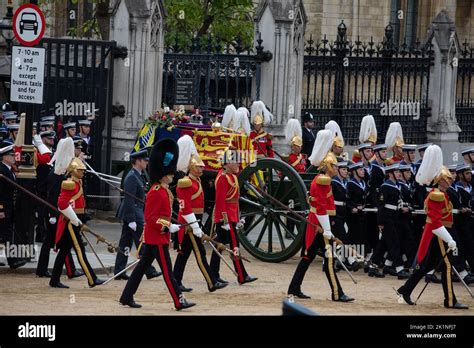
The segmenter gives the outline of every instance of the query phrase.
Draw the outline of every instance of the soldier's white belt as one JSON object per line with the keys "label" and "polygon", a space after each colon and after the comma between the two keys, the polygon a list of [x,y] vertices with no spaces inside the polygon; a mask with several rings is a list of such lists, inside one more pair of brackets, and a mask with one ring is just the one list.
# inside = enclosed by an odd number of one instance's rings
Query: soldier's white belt
{"label": "soldier's white belt", "polygon": [[346,206],[346,203],[341,201],[334,201],[335,205],[338,206]]}
{"label": "soldier's white belt", "polygon": [[396,211],[398,210],[398,206],[397,205],[385,204],[384,207],[388,209]]}

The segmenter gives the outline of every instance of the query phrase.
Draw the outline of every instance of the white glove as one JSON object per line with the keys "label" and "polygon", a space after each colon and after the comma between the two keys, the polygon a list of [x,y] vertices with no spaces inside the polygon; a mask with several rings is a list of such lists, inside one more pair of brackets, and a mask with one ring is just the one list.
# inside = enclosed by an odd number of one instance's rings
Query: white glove
{"label": "white glove", "polygon": [[193,231],[193,233],[196,237],[201,238],[203,233],[203,232],[200,227],[196,217],[194,213],[190,213],[192,214],[184,215],[182,216],[184,220],[188,223],[190,223],[190,225]]}
{"label": "white glove", "polygon": [[44,144],[40,136],[38,134],[33,137],[33,143],[38,150],[41,155],[45,154],[46,153],[51,153],[51,150],[45,145]]}
{"label": "white glove", "polygon": [[323,235],[326,239],[330,240],[334,238],[334,236],[330,230],[325,230],[323,231]]}
{"label": "white glove", "polygon": [[130,222],[128,225],[128,227],[134,231],[136,231],[137,227],[137,226],[136,222]]}
{"label": "white glove", "polygon": [[79,219],[71,206],[68,206],[66,209],[62,210],[60,210],[70,221],[73,225],[78,226],[82,224],[82,223]]}
{"label": "white glove", "polygon": [[241,218],[239,222],[236,224],[236,228],[239,230],[244,227],[245,222],[245,218]]}
{"label": "white glove", "polygon": [[230,226],[227,222],[227,224],[222,225],[222,229],[227,230],[225,231],[230,231]]}
{"label": "white glove", "polygon": [[56,224],[57,221],[55,217],[51,217],[49,220],[49,223],[52,225]]}
{"label": "white glove", "polygon": [[447,246],[454,251],[456,248],[456,243],[450,234],[444,226],[439,227],[439,228],[432,230],[433,234],[434,234],[440,238],[449,245]]}
{"label": "white glove", "polygon": [[180,230],[180,226],[176,224],[170,224],[170,226],[168,228],[170,233],[175,233]]}
{"label": "white glove", "polygon": [[453,240],[451,240],[451,241],[446,244],[448,244],[448,248],[453,251],[453,252],[457,250],[457,245],[455,241]]}

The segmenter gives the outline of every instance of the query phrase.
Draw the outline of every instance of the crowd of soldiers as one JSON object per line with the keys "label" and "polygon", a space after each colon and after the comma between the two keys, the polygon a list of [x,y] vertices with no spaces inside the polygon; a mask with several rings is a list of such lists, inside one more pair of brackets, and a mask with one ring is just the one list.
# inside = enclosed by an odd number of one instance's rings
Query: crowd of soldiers
{"label": "crowd of soldiers", "polygon": [[[74,155],[84,161],[92,159],[93,141],[91,137],[91,129],[93,121],[88,117],[74,117],[69,120],[63,119],[53,114],[48,114],[41,117],[39,122],[33,122],[32,138],[35,149],[36,182],[34,194],[56,206],[60,192],[60,183],[54,172],[54,166],[52,160],[61,139],[71,138],[73,145]],[[55,233],[58,215],[42,204],[35,205],[35,216],[36,228],[33,236],[17,225],[22,216],[14,211],[19,203],[14,187],[0,179],[0,242],[12,245],[27,244],[35,241],[43,245],[38,259],[37,276],[50,278],[51,274],[48,270],[49,251],[54,245]],[[9,103],[4,103],[0,111],[0,172],[11,180],[16,182],[19,171],[18,155],[15,150],[23,145],[24,139],[18,139],[20,128],[20,116],[14,111]],[[23,257],[7,257],[8,265],[13,269],[23,266],[34,258],[34,254]],[[76,269],[73,259],[69,254],[66,260],[66,268],[69,278],[81,276],[82,272]]]}
{"label": "crowd of soldiers", "polygon": [[[424,230],[432,220],[427,211],[427,197],[438,189],[435,180],[421,185],[416,178],[423,161],[425,152],[432,144],[405,144],[401,125],[397,122],[391,123],[386,134],[385,143],[377,145],[377,131],[374,119],[370,114],[362,119],[359,139],[360,143],[349,161],[344,149],[344,140],[339,126],[333,121],[328,122],[324,128],[332,132],[332,142],[329,150],[334,159],[334,163],[330,161],[320,168],[326,170],[334,165],[334,171],[330,174],[330,178],[335,211],[328,210],[330,229],[335,237],[346,245],[363,246],[365,260],[363,264],[364,271],[371,277],[383,278],[387,275],[395,276],[399,279],[409,279],[417,268],[416,257],[420,255],[419,245],[423,244]],[[474,284],[474,276],[470,273],[474,268],[474,217],[472,213],[473,192],[471,182],[474,160],[474,148],[467,148],[462,151],[463,163],[448,165],[451,177],[447,178],[446,204],[441,213],[443,219],[449,220],[449,215],[453,216],[452,221],[442,222],[457,246],[450,259],[457,272],[453,274],[452,281]],[[310,113],[303,116],[303,127],[301,131],[297,120],[290,120],[286,128],[286,137],[294,156],[299,156],[300,161],[294,161],[294,157],[287,161],[299,172],[306,172],[315,160],[307,161],[321,152],[325,157],[325,152],[317,142],[317,134],[313,131],[314,119]],[[302,298],[309,298],[301,290],[302,275],[307,267],[297,271],[289,289],[289,294]],[[352,256],[342,256],[336,263],[335,270],[345,266],[352,271],[357,271],[362,265]],[[426,282],[441,283],[446,287],[445,279],[439,279],[436,273],[441,270],[434,267],[426,272],[425,278]],[[330,282],[333,292],[333,299],[337,294],[338,283]],[[447,307],[464,307],[453,303]],[[416,151],[420,157],[416,161]],[[310,190],[310,200],[313,195]]]}
{"label": "crowd of soldiers", "polygon": [[[359,138],[360,144],[349,161],[339,124],[331,120],[319,133],[314,131],[314,117],[310,114],[303,115],[303,127],[296,118],[289,121],[284,134],[292,152],[282,157],[273,150],[272,135],[264,130],[274,117],[262,101],[255,101],[250,109],[227,106],[219,127],[225,131],[246,133],[251,139],[258,158],[279,156],[301,173],[317,169],[308,193],[309,207],[302,256],[288,288],[288,295],[302,299],[309,298],[301,288],[307,270],[317,255],[323,256],[323,270],[330,286],[332,301],[350,302],[355,299],[344,293],[336,273],[342,268],[357,272],[361,266],[370,277],[382,278],[389,275],[408,282],[397,291],[407,303],[412,304],[410,293],[423,276],[428,282],[443,283],[446,308],[468,308],[456,301],[451,281],[473,283],[474,227],[471,205],[473,192],[470,184],[474,159],[474,147],[462,151],[464,162],[448,169],[443,166],[441,148],[431,144],[405,144],[401,125],[396,122],[390,124],[384,144],[377,144],[377,131],[373,117],[369,114],[362,119]],[[239,249],[237,230],[246,224],[239,211],[239,186],[237,175],[241,167],[231,142],[220,158],[222,167],[215,178],[215,204],[212,215],[213,229],[205,234],[201,225],[204,203],[204,194],[201,183],[204,165],[191,138],[183,135],[178,141],[168,138],[156,142],[150,150],[135,151],[130,155],[132,168],[124,180],[124,197],[117,214],[123,225],[113,278],[127,281],[119,300],[122,305],[139,308],[134,296],[145,273],[149,280],[162,275],[176,309],[181,310],[195,305],[184,298],[183,293],[193,290],[183,285],[182,280],[188,258],[192,252],[210,292],[226,287],[229,283],[220,276],[221,252],[230,252],[233,265],[228,264],[240,285],[258,280],[247,273]],[[102,284],[87,260],[82,234],[87,231],[83,179],[86,168],[83,147],[91,143],[83,129],[90,127],[90,120],[79,121],[81,136],[75,139],[76,122],[68,122],[60,128],[64,135],[56,145],[56,132],[50,128],[55,120],[44,118],[39,125],[39,134],[34,135],[41,184],[36,193],[58,208],[54,213],[45,208],[39,219],[46,229],[36,275],[50,278],[50,287],[69,288],[59,280],[65,265],[69,278],[85,275],[91,288]],[[0,222],[5,242],[14,234],[13,194],[9,193],[8,184],[0,182]],[[14,142],[16,134],[10,124],[10,140],[4,140],[1,146],[2,172],[15,182]],[[131,275],[127,275],[127,252],[135,242],[138,259]],[[49,251],[53,247],[58,250],[52,273],[47,270]],[[177,220],[172,215],[174,195],[169,188],[174,181],[179,209]],[[177,236],[174,241],[178,254],[173,268],[170,256],[171,235]],[[149,190],[146,194],[143,173],[147,167],[149,175]],[[71,253],[73,248],[83,272],[76,270]],[[206,259],[205,242],[214,250],[209,263]],[[24,260],[7,260],[12,268],[20,267]],[[340,257],[334,257],[338,246],[347,251]],[[4,110],[4,119],[11,121],[9,112]],[[151,266],[155,259],[162,272]],[[421,158],[416,161],[416,150]],[[436,273],[442,272],[441,281]],[[451,275],[451,268],[458,270]]]}

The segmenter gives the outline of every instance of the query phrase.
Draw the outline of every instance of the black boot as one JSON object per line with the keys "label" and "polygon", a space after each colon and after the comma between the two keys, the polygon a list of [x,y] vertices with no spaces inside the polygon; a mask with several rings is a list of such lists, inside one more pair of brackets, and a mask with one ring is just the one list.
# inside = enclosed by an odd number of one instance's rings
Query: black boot
{"label": "black boot", "polygon": [[89,285],[90,288],[92,288],[99,285],[101,285],[106,281],[97,278],[94,280],[94,284],[93,285]]}
{"label": "black boot", "polygon": [[393,276],[397,276],[397,273],[395,269],[391,266],[386,266],[386,264],[383,268],[383,274],[388,274]]}
{"label": "black boot", "polygon": [[410,295],[406,290],[405,286],[401,286],[397,291],[397,294],[401,296],[407,304],[411,305],[415,305],[415,303],[411,300]]}
{"label": "black boot", "polygon": [[384,274],[378,269],[376,265],[371,264],[369,267],[368,274],[369,277],[384,278],[385,276],[385,274]]}
{"label": "black boot", "polygon": [[461,303],[457,302],[452,306],[449,306],[447,300],[444,300],[444,305],[446,308],[459,309],[469,309],[469,307]]}
{"label": "black boot", "polygon": [[435,273],[431,273],[433,274],[426,274],[425,277],[425,282],[429,282],[433,283],[438,284],[442,283],[441,279],[438,278]]}
{"label": "black boot", "polygon": [[300,299],[310,299],[311,297],[303,293],[304,292],[299,291],[298,293],[288,293],[289,298],[291,296],[296,297]]}
{"label": "black boot", "polygon": [[213,292],[220,289],[224,288],[229,284],[227,283],[216,282],[213,286],[212,288],[208,287],[209,292]]}
{"label": "black boot", "polygon": [[121,299],[118,301],[124,306],[128,306],[132,308],[141,308],[142,306],[134,301],[133,299],[128,301],[125,301]]}
{"label": "black boot", "polygon": [[193,289],[192,288],[188,288],[181,284],[180,283],[179,288],[181,291],[182,292],[192,292]]}
{"label": "black boot", "polygon": [[79,270],[76,269],[71,276],[68,276],[69,279],[77,278],[83,276],[85,273],[83,271]]}
{"label": "black boot", "polygon": [[63,284],[61,282],[55,283],[51,283],[50,281],[49,285],[54,288],[62,288],[67,289],[70,287]]}
{"label": "black boot", "polygon": [[333,294],[332,296],[332,300],[338,302],[350,302],[354,301],[354,298],[352,298],[344,294],[343,294],[337,299],[336,300]]}
{"label": "black boot", "polygon": [[196,305],[195,303],[189,302],[185,299],[183,299],[183,302],[181,306],[181,307],[175,309],[179,311],[181,311],[179,310],[186,309],[192,307]]}
{"label": "black boot", "polygon": [[400,272],[397,272],[397,275],[398,279],[402,280],[403,279],[408,279],[410,277],[410,273],[405,270],[401,270]]}

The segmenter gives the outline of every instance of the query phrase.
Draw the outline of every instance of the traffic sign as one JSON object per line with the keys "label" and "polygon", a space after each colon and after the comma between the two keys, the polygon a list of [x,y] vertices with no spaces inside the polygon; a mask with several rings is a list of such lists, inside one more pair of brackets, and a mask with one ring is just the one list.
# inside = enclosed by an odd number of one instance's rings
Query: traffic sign
{"label": "traffic sign", "polygon": [[34,46],[38,44],[44,34],[46,23],[43,12],[34,4],[24,4],[17,9],[13,17],[13,22],[12,26],[16,38],[23,46]]}
{"label": "traffic sign", "polygon": [[39,104],[43,104],[44,71],[45,57],[45,48],[38,48],[19,46],[14,46],[12,52],[12,66],[10,86],[10,100],[15,102]]}

